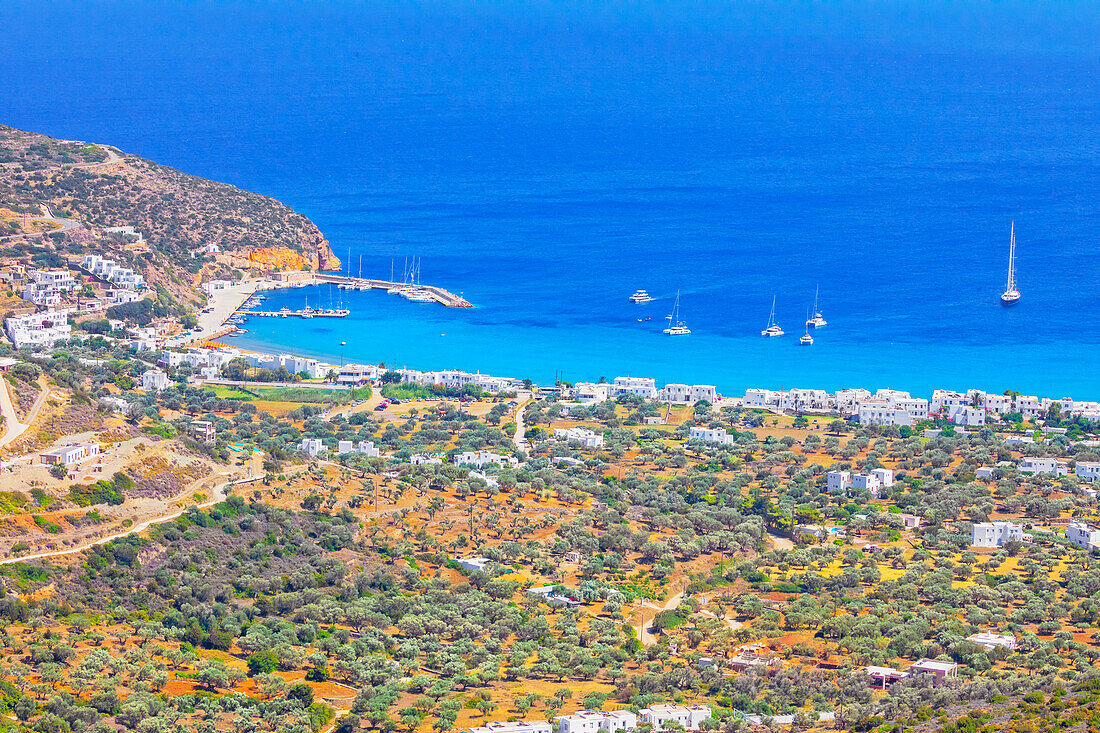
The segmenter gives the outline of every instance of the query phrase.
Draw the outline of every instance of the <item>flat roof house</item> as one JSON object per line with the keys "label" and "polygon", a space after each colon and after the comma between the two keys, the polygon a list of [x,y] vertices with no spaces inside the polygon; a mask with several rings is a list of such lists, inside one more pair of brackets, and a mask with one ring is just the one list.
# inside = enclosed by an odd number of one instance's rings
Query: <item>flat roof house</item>
{"label": "flat roof house", "polygon": [[95,456],[99,455],[100,449],[98,444],[82,444],[61,447],[44,452],[40,454],[40,459],[43,465],[59,465],[66,466],[75,465]]}
{"label": "flat roof house", "polygon": [[470,729],[470,733],[553,733],[553,727],[550,722],[542,721],[533,721],[521,720],[523,721],[505,722],[490,722],[483,726],[473,727]]}
{"label": "flat roof house", "polygon": [[1023,526],[1012,522],[996,521],[989,523],[976,523],[972,527],[971,547],[1002,547],[1007,541],[1024,541]]}
{"label": "flat roof house", "polygon": [[1066,535],[1066,539],[1077,546],[1090,551],[1100,548],[1100,529],[1082,522],[1072,522],[1067,526]]}
{"label": "flat roof house", "polygon": [[678,723],[688,730],[697,730],[702,722],[712,716],[711,707],[704,705],[678,706],[662,703],[640,710],[638,715],[641,721],[652,725],[655,730],[663,730],[667,722],[674,721]]}
{"label": "flat roof house", "polygon": [[637,726],[637,715],[627,710],[606,711],[596,710],[583,710],[572,714],[556,717],[557,733],[617,733],[621,731],[633,731]]}
{"label": "flat roof house", "polygon": [[874,684],[884,691],[891,684],[902,679],[908,678],[911,674],[890,667],[874,666],[867,666],[866,671],[867,675],[872,678]]}
{"label": "flat roof house", "polygon": [[1000,634],[985,631],[969,635],[968,640],[973,642],[989,650],[997,647],[1001,647],[1012,650],[1016,649],[1017,643],[1016,636],[1009,634]]}
{"label": "flat roof house", "polygon": [[953,662],[945,662],[927,659],[922,659],[912,665],[909,669],[910,674],[931,674],[935,675],[935,684],[938,685],[947,679],[957,678],[958,672],[958,665]]}

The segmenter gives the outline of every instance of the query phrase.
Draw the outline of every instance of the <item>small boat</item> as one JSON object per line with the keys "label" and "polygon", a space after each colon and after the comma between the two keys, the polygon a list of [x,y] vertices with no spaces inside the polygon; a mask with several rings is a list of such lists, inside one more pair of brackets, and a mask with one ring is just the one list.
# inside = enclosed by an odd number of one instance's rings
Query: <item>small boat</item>
{"label": "small boat", "polygon": [[761,335],[765,337],[776,337],[783,336],[784,332],[775,320],[775,296],[773,296],[773,302],[769,318],[767,327],[761,331]]}
{"label": "small boat", "polygon": [[669,335],[687,335],[691,333],[684,323],[685,322],[679,320],[679,291],[677,291],[674,307],[672,313],[667,318],[669,325],[663,332]]}
{"label": "small boat", "polygon": [[814,342],[814,338],[809,333],[810,324],[812,320],[809,317],[809,313],[807,313],[807,317],[804,336],[800,337],[799,342],[801,346],[812,346]]}
{"label": "small boat", "polygon": [[636,304],[648,302],[655,300],[643,289],[639,289],[628,298],[631,302]]}
{"label": "small boat", "polygon": [[1002,305],[1009,307],[1016,305],[1020,299],[1021,295],[1018,289],[1015,277],[1015,249],[1014,222],[1012,222],[1010,233],[1010,252],[1008,274],[1006,290],[1000,297]]}
{"label": "small boat", "polygon": [[815,293],[815,298],[813,308],[813,316],[807,318],[806,322],[807,328],[820,328],[826,326],[827,322],[823,317],[819,309],[818,303],[819,285]]}

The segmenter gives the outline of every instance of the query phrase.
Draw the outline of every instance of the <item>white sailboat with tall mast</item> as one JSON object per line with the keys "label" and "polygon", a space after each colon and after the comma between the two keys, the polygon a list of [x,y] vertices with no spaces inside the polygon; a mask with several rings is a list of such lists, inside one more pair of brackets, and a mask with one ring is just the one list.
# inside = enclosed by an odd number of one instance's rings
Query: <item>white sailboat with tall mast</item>
{"label": "white sailboat with tall mast", "polygon": [[773,296],[773,302],[770,313],[767,327],[761,331],[761,335],[765,337],[776,337],[783,336],[784,332],[775,320],[775,296]]}
{"label": "white sailboat with tall mast", "polygon": [[671,314],[667,318],[669,325],[663,332],[669,335],[686,335],[692,333],[686,326],[683,321],[679,320],[679,291],[677,291],[673,309]]}
{"label": "white sailboat with tall mast", "polygon": [[805,346],[813,345],[814,341],[814,337],[809,334],[809,328],[812,319],[809,318],[809,313],[807,313],[807,317],[804,336],[800,337],[800,345]]}
{"label": "white sailboat with tall mast", "polygon": [[815,298],[812,312],[813,316],[807,318],[806,323],[807,328],[818,328],[826,326],[827,322],[823,317],[819,309],[818,299],[819,293],[819,285],[815,291]]}
{"label": "white sailboat with tall mast", "polygon": [[1017,286],[1015,274],[1015,249],[1014,220],[1011,225],[1010,236],[1010,249],[1008,275],[1006,289],[1004,293],[1000,296],[1002,305],[1007,306],[1014,306],[1020,299],[1021,295]]}

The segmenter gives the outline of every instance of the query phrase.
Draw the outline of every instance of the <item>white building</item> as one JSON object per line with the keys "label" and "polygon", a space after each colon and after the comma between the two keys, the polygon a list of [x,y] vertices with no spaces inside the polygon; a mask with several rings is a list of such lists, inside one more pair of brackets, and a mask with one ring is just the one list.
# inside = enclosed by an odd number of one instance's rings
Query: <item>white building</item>
{"label": "white building", "polygon": [[348,364],[340,368],[337,378],[337,382],[341,384],[358,384],[375,379],[379,376],[379,371],[377,366],[360,364]]}
{"label": "white building", "polygon": [[597,383],[581,382],[574,385],[572,391],[572,398],[586,404],[591,404],[604,402],[610,398],[611,385],[604,383]]}
{"label": "white building", "polygon": [[1068,525],[1066,532],[1066,539],[1072,543],[1084,549],[1091,551],[1095,549],[1100,549],[1100,529],[1083,522],[1073,522]]}
{"label": "white building", "polygon": [[932,398],[930,402],[930,411],[934,413],[943,411],[946,412],[952,408],[972,405],[969,395],[949,390],[944,390],[938,389],[933,391]]}
{"label": "white building", "polygon": [[678,706],[667,704],[657,704],[639,711],[639,719],[643,722],[652,725],[655,730],[663,730],[669,721],[675,721],[688,730],[698,730],[701,723],[712,716],[711,707],[704,705]]}
{"label": "white building", "polygon": [[154,369],[147,371],[141,375],[141,389],[148,391],[159,391],[168,387],[172,382],[164,371]]}
{"label": "white building", "polygon": [[980,427],[986,425],[986,414],[984,409],[975,407],[968,405],[960,405],[946,408],[944,413],[946,418],[957,425]]}
{"label": "white building", "polygon": [[689,441],[695,441],[727,445],[731,445],[735,444],[736,440],[734,436],[728,434],[724,428],[709,428],[696,426],[689,429]]}
{"label": "white building", "polygon": [[636,395],[646,399],[656,399],[657,395],[657,391],[655,379],[649,378],[623,377],[621,376],[615,378],[610,388],[610,397],[613,399],[623,395],[630,394]]}
{"label": "white building", "polygon": [[847,471],[832,471],[827,474],[827,491],[830,493],[845,493],[852,484],[851,474]]}
{"label": "white building", "polygon": [[1029,436],[1009,436],[1004,439],[1003,444],[1006,446],[1017,446],[1034,444],[1035,441],[1033,437]]}
{"label": "white building", "polygon": [[674,404],[684,404],[693,405],[701,401],[706,401],[713,404],[719,398],[714,385],[688,385],[687,384],[667,384],[658,391],[657,399]]}
{"label": "white building", "polygon": [[306,453],[311,457],[315,457],[320,453],[325,450],[323,440],[316,438],[303,438],[299,444],[298,449]]}
{"label": "white building", "polygon": [[773,408],[778,408],[779,398],[779,393],[771,390],[754,388],[746,390],[744,397],[742,399],[742,406],[748,408],[759,408],[764,409]]}
{"label": "white building", "polygon": [[452,460],[454,464],[458,466],[471,465],[479,469],[488,465],[509,466],[516,466],[519,462],[517,458],[513,456],[505,456],[486,450],[480,450],[476,451],[468,451],[455,455]]}
{"label": "white building", "polygon": [[410,457],[410,463],[413,465],[442,465],[443,462],[441,458],[437,456],[432,456],[425,454],[415,454]]}
{"label": "white building", "polygon": [[342,455],[348,453],[357,453],[362,454],[368,457],[379,457],[380,453],[372,441],[358,441],[358,443],[348,440],[339,440],[337,454]]}
{"label": "white building", "polygon": [[1100,479],[1100,463],[1092,462],[1076,462],[1075,473],[1080,481],[1094,482]]}
{"label": "white building", "polygon": [[989,650],[991,650],[997,647],[1002,647],[1011,650],[1015,650],[1017,645],[1016,637],[1010,634],[1000,634],[984,631],[968,636],[968,640],[973,642]]}
{"label": "white building", "polygon": [[219,279],[203,283],[201,287],[208,295],[212,295],[216,292],[228,289],[234,285],[233,281]]}
{"label": "white building", "polygon": [[478,571],[484,571],[491,561],[489,558],[481,557],[472,557],[470,558],[462,558],[456,559],[456,562],[463,568],[471,572]]}
{"label": "white building", "polygon": [[1024,541],[1023,526],[1010,522],[996,521],[988,523],[976,523],[972,527],[971,547],[1002,547],[1007,541]]}
{"label": "white building", "polygon": [[40,459],[43,465],[61,465],[66,467],[77,464],[99,455],[100,449],[99,444],[81,444],[61,447],[40,453]]}
{"label": "white building", "polygon": [[579,443],[587,448],[596,448],[604,446],[604,436],[587,429],[581,428],[556,428],[554,431],[554,438],[559,441],[570,443]]}
{"label": "white building", "polygon": [[912,426],[912,415],[907,409],[894,406],[887,402],[873,401],[860,402],[858,409],[858,420],[861,425],[872,425],[885,426],[889,425],[900,426]]}
{"label": "white building", "polygon": [[1068,475],[1068,464],[1064,461],[1056,458],[1042,457],[1024,457],[1021,462],[1019,468],[1020,472],[1034,474],[1046,474],[1060,476],[1064,476]]}
{"label": "white building", "polygon": [[535,721],[521,720],[523,721],[505,722],[490,722],[483,726],[479,726],[470,728],[470,733],[553,733],[553,727],[549,722],[541,721]]}
{"label": "white building", "polygon": [[572,714],[556,717],[557,733],[619,733],[623,731],[633,731],[637,726],[637,715],[628,710],[605,711],[597,710],[583,710]]}
{"label": "white building", "polygon": [[988,481],[994,478],[994,467],[984,467],[978,467],[975,472],[976,479]]}
{"label": "white building", "polygon": [[112,260],[105,259],[98,255],[88,254],[82,259],[81,266],[90,273],[100,278],[123,288],[135,289],[144,285],[143,276],[131,269],[122,267]]}
{"label": "white building", "polygon": [[72,329],[68,322],[68,310],[49,310],[43,312],[10,317],[5,320],[6,331],[15,348],[36,347],[50,347],[71,337]]}

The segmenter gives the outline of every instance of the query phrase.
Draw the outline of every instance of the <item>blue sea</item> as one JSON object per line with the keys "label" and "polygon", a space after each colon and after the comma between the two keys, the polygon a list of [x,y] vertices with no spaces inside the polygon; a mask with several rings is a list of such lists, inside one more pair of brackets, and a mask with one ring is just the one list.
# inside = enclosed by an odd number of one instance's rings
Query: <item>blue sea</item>
{"label": "blue sea", "polygon": [[[456,368],[541,380],[584,380],[627,375],[714,385],[732,395],[750,387],[986,388],[1098,400],[1100,188],[1100,14],[1095,2],[601,2],[24,2],[0,4],[0,122],[65,138],[104,142],[195,174],[270,194],[312,217],[353,272],[386,278],[410,257],[421,260],[421,280],[464,294],[477,308],[453,310],[376,293],[304,288],[273,295],[273,306],[346,304],[354,313],[344,321],[252,319],[238,345],[425,369]],[[1011,222],[1016,226],[1021,303],[1002,309]],[[809,349],[797,345],[816,287],[828,325]],[[691,336],[671,338],[660,333],[677,291]],[[761,339],[773,296],[785,338]],[[626,298],[641,287],[658,299],[637,307]]]}

